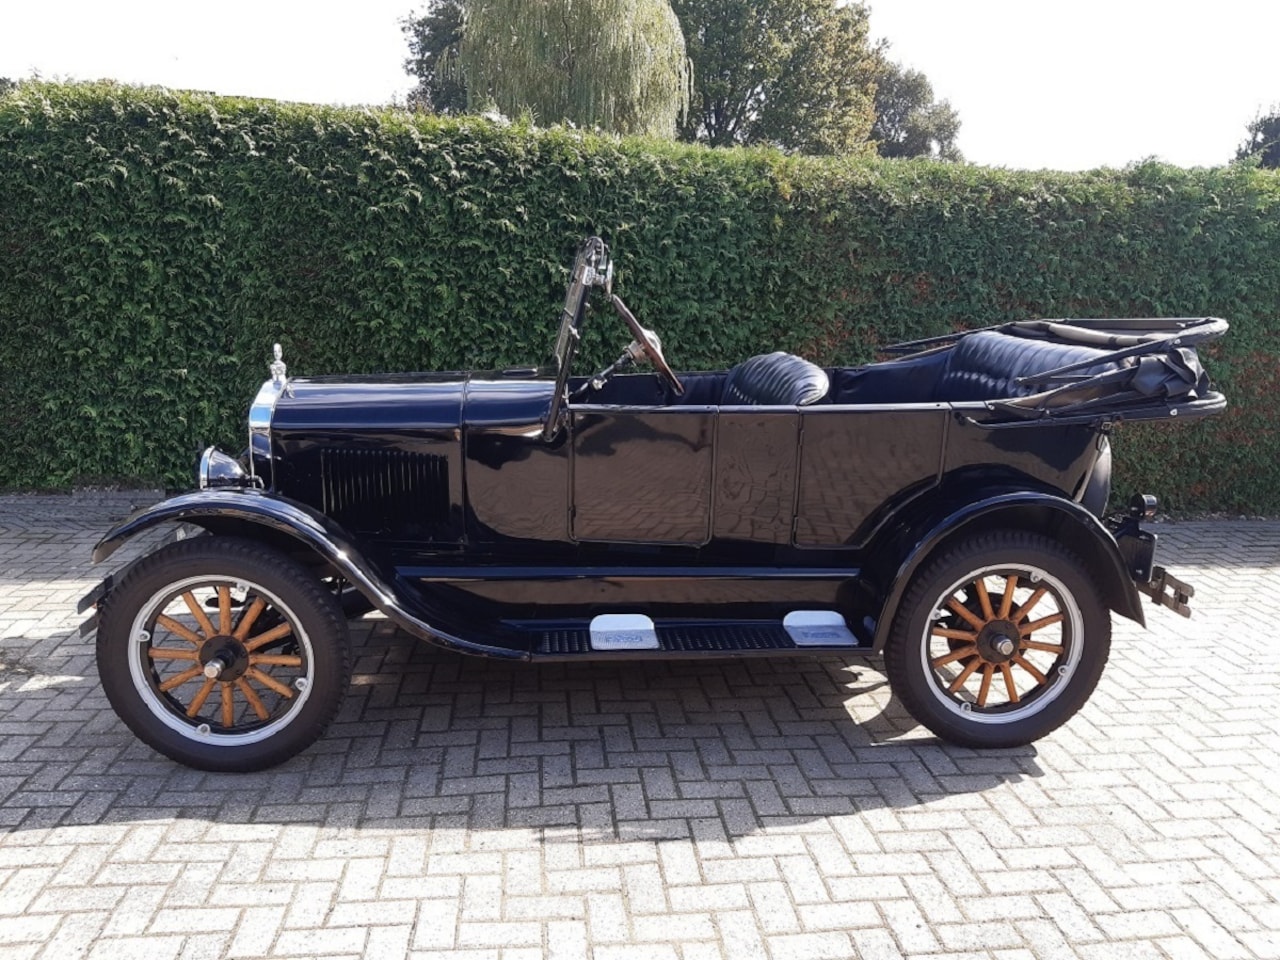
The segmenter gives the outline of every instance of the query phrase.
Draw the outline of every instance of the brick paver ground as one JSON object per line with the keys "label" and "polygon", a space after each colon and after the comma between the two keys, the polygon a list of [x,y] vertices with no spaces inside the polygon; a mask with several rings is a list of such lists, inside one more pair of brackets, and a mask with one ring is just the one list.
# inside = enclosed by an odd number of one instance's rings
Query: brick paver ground
{"label": "brick paver ground", "polygon": [[1280,958],[1280,641],[1280,523],[1206,522],[1163,526],[1164,560],[1199,587],[1192,621],[1153,609],[1149,633],[1119,621],[1111,663],[1096,696],[1069,726],[1033,747],[983,753],[940,745],[909,722],[889,696],[877,662],[845,659],[533,667],[497,664],[436,652],[370,619],[357,628],[357,677],[330,735],[306,754],[267,774],[199,774],[160,758],[134,740],[107,707],[92,665],[92,644],[75,637],[74,601],[102,572],[88,568],[88,547],[129,498],[0,498],[0,958],[403,957],[735,960],[843,958]]}

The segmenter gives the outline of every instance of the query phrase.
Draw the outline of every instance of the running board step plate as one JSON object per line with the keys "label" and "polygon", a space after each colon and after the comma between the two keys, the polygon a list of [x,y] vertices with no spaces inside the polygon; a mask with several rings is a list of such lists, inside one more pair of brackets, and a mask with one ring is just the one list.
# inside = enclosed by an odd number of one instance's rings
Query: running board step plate
{"label": "running board step plate", "polygon": [[786,625],[783,621],[693,622],[652,622],[648,617],[627,615],[604,615],[593,620],[589,626],[581,621],[556,624],[537,624],[526,621],[520,627],[534,634],[531,651],[534,658],[555,658],[581,656],[668,656],[805,653],[855,651],[870,649],[858,645],[841,618],[839,625],[829,618],[819,622],[809,622],[807,618]]}
{"label": "running board step plate", "polygon": [[784,618],[783,627],[796,645],[806,647],[857,646],[856,640],[848,628],[842,615],[834,611],[822,611],[793,611]]}
{"label": "running board step plate", "polygon": [[637,650],[652,650],[661,649],[653,621],[648,616],[632,614],[607,614],[594,617],[588,629],[590,646],[593,651]]}

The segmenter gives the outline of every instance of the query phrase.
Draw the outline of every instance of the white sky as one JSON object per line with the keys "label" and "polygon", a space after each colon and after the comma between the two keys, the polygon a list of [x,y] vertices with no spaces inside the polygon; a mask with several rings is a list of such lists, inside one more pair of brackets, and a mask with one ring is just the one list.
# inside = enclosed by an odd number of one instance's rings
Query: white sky
{"label": "white sky", "polygon": [[[1257,109],[1280,100],[1280,69],[1273,50],[1280,31],[1280,3],[1275,0],[1223,0],[1192,4],[1182,0],[1073,0],[1050,4],[1040,0],[872,0],[872,34],[890,39],[895,58],[924,71],[963,120],[958,145],[973,162],[1013,167],[1073,169],[1120,165],[1152,155],[1184,166],[1220,164],[1230,159]],[[231,0],[198,4],[176,0],[50,0],[45,3],[9,1],[0,17],[0,77],[100,78],[308,102],[384,103],[411,87],[400,65],[408,51],[397,21],[421,2],[413,0],[360,0],[339,6],[323,0]]]}
{"label": "white sky", "polygon": [[1275,0],[1164,0],[1072,0],[1050,3],[1040,0],[871,0],[871,32],[891,41],[891,56],[927,74],[938,98],[949,99],[963,122],[957,143],[970,161],[1010,167],[1073,169],[1123,165],[1152,155],[1182,166],[1219,165],[1231,159],[1258,109],[1280,101],[1280,67],[1275,40],[1280,36],[1280,3]]}

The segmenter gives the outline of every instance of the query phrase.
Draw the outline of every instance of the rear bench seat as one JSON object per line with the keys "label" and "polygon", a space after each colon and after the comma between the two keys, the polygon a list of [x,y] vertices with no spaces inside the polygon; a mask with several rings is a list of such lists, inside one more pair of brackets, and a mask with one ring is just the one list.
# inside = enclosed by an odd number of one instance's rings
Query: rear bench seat
{"label": "rear bench seat", "polygon": [[936,384],[932,400],[936,402],[961,402],[1019,398],[1042,392],[1052,386],[1018,384],[1017,379],[1098,357],[1100,364],[1075,372],[1080,375],[1101,373],[1115,368],[1114,362],[1105,362],[1111,351],[1078,345],[1038,340],[991,331],[983,331],[964,337],[948,352],[946,367]]}

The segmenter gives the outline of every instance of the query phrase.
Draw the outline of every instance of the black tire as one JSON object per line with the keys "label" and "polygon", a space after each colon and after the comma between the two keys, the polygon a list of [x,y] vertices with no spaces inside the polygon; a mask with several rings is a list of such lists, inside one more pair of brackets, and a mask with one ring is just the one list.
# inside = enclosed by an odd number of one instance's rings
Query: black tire
{"label": "black tire", "polygon": [[103,601],[97,634],[97,664],[103,688],[115,712],[142,741],[177,762],[202,770],[244,772],[275,766],[304,750],[324,733],[340,706],[350,680],[350,644],[341,605],[313,574],[281,552],[253,541],[229,537],[205,536],[169,544],[137,563]]}
{"label": "black tire", "polygon": [[1061,544],[1042,535],[1016,531],[997,531],[954,543],[929,560],[912,581],[896,613],[884,655],[891,688],[915,720],[946,741],[965,746],[985,748],[1020,746],[1040,739],[1070,719],[1092,695],[1110,653],[1110,613],[1084,562]]}

